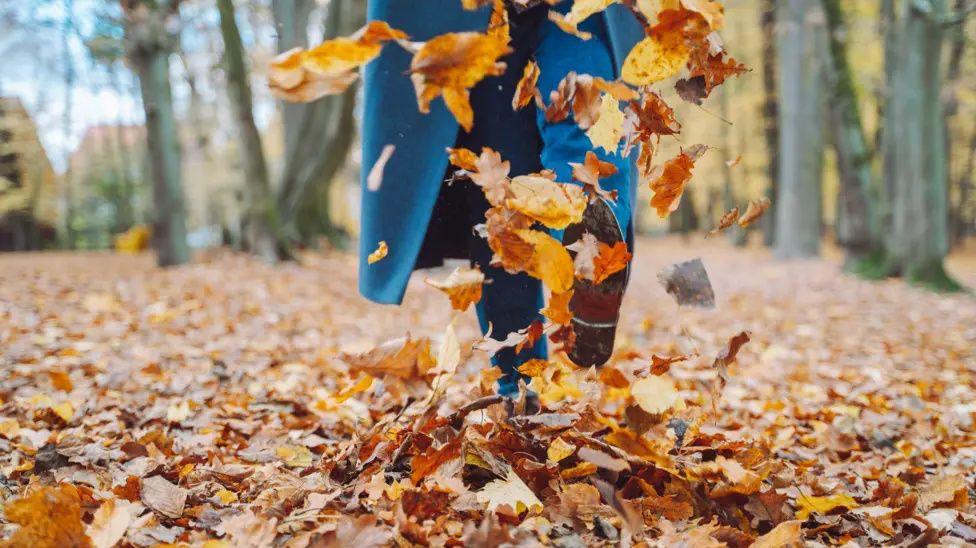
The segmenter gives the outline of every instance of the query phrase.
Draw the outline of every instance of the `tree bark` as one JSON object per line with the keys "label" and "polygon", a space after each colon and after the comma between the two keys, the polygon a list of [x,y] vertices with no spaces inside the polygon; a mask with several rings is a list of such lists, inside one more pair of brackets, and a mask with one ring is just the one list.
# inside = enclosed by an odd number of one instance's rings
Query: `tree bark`
{"label": "tree bark", "polygon": [[903,3],[897,36],[898,62],[893,71],[893,80],[889,86],[891,102],[888,123],[893,137],[890,148],[894,191],[892,214],[892,229],[886,243],[889,273],[938,289],[954,289],[959,287],[944,271],[943,260],[948,251],[948,211],[947,188],[948,184],[945,121],[941,95],[942,69],[941,56],[944,34],[944,18],[947,13],[946,0],[918,0]]}
{"label": "tree bark", "polygon": [[239,138],[240,156],[244,167],[245,183],[245,212],[243,236],[246,248],[266,260],[273,262],[278,260],[277,216],[276,205],[271,191],[267,166],[260,134],[255,123],[253,113],[253,100],[242,42],[236,20],[232,0],[217,0],[224,51],[223,61],[227,86]]}
{"label": "tree bark", "polygon": [[775,213],[777,209],[777,190],[779,178],[779,120],[777,90],[777,77],[776,0],[761,0],[760,24],[762,44],[762,80],[764,96],[762,110],[762,115],[767,153],[767,171],[769,182],[766,195],[770,202],[769,210],[760,220],[764,245],[772,246],[775,240]]}
{"label": "tree bark", "polygon": [[[294,133],[294,147],[286,156],[278,198],[278,207],[282,230],[288,238],[308,243],[317,235],[326,235],[335,243],[341,243],[340,232],[329,219],[328,188],[336,174],[343,166],[354,139],[355,122],[353,117],[356,89],[351,88],[342,94],[326,97],[307,105],[301,105],[301,114],[290,128],[286,117],[286,135]],[[360,0],[334,0],[329,3],[324,35],[326,39],[349,34],[361,27],[365,20],[365,3]]]}
{"label": "tree bark", "polygon": [[787,0],[778,5],[778,55],[780,128],[779,135],[779,172],[780,180],[777,197],[775,255],[782,259],[804,258],[818,255],[821,234],[822,206],[821,188],[823,144],[821,76],[822,72],[823,16],[816,3],[799,0]]}
{"label": "tree bark", "polygon": [[126,13],[125,22],[126,44],[130,61],[139,77],[144,112],[155,212],[153,242],[157,255],[157,263],[161,266],[179,265],[189,261],[184,198],[181,171],[181,156],[176,119],[173,106],[169,68],[169,56],[173,41],[167,30],[167,18],[175,17],[176,3],[164,2],[145,3],[138,0],[127,0],[122,3]]}
{"label": "tree bark", "polygon": [[871,157],[859,111],[852,70],[847,57],[846,37],[847,29],[840,0],[822,0],[826,20],[829,51],[826,64],[829,89],[828,101],[833,144],[840,174],[840,182],[836,230],[838,243],[845,249],[845,266],[856,267],[876,249],[874,225],[869,197],[871,184]]}

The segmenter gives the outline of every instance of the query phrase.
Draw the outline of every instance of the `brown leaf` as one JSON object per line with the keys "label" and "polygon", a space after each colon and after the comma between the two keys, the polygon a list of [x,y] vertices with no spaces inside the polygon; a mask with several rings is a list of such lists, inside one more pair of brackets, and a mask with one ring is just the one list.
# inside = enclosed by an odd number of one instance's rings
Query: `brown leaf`
{"label": "brown leaf", "polygon": [[539,96],[539,92],[537,86],[538,79],[541,73],[537,64],[533,61],[529,61],[526,65],[522,76],[516,87],[512,102],[512,106],[513,110],[518,110],[527,106],[533,101],[533,99]]}
{"label": "brown leaf", "polygon": [[748,226],[763,215],[770,206],[770,200],[767,198],[760,198],[762,199],[750,201],[746,211],[738,220],[739,225],[744,228]]}
{"label": "brown leaf", "polygon": [[153,476],[142,480],[141,492],[140,496],[143,503],[149,508],[164,516],[175,519],[182,516],[187,496],[186,490],[171,483],[161,476]]}
{"label": "brown leaf", "polygon": [[715,228],[708,233],[706,237],[717,234],[722,231],[730,227],[735,223],[739,216],[739,211],[738,207],[732,207],[734,208],[724,214]]}
{"label": "brown leaf", "polygon": [[44,486],[34,490],[24,497],[5,503],[3,510],[6,520],[20,526],[3,545],[12,547],[92,547],[91,541],[85,533],[85,527],[81,517],[81,506],[78,490],[70,484],[62,484],[57,487]]}

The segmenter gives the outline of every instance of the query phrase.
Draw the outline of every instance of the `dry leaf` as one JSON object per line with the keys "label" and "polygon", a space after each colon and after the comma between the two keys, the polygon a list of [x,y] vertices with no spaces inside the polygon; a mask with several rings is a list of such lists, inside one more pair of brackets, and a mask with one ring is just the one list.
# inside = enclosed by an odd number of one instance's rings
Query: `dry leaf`
{"label": "dry leaf", "polygon": [[635,403],[648,413],[655,414],[662,414],[672,409],[680,410],[685,407],[684,401],[672,380],[666,377],[650,376],[638,380],[631,386],[631,394]]}
{"label": "dry leaf", "polygon": [[763,215],[770,206],[770,200],[767,198],[760,198],[762,199],[750,201],[746,211],[738,220],[739,225],[744,228],[748,226]]}
{"label": "dry leaf", "polygon": [[141,487],[141,500],[147,507],[169,518],[178,518],[182,516],[187,496],[186,490],[170,482],[161,476],[153,476],[142,480]]}
{"label": "dry leaf", "polygon": [[593,282],[598,285],[614,274],[625,269],[628,265],[632,256],[625,241],[617,241],[612,246],[598,241],[598,253],[593,259]]}
{"label": "dry leaf", "polygon": [[722,231],[734,225],[739,216],[739,211],[738,207],[733,207],[731,210],[724,214],[715,228],[708,232],[706,237],[717,234]]}
{"label": "dry leaf", "polygon": [[498,479],[488,483],[484,488],[476,493],[477,501],[487,505],[488,509],[494,510],[506,505],[517,513],[542,507],[542,503],[514,471],[510,470],[506,479]]}
{"label": "dry leaf", "polygon": [[310,50],[295,48],[280,54],[271,61],[268,77],[270,90],[277,96],[288,101],[311,102],[326,95],[342,93],[359,77],[355,70],[379,55],[384,43],[391,40],[405,39],[406,35],[380,21],[372,21],[353,35],[329,40]]}
{"label": "dry leaf", "polygon": [[136,515],[132,503],[124,500],[110,499],[102,503],[94,514],[92,521],[87,527],[87,534],[90,539],[94,548],[110,548],[116,545],[124,536],[130,524]]}
{"label": "dry leaf", "polygon": [[522,76],[516,87],[512,102],[512,106],[513,110],[518,110],[527,106],[539,95],[537,84],[541,72],[538,66],[535,62],[530,60],[526,65]]}
{"label": "dry leaf", "polygon": [[367,260],[368,264],[373,264],[381,260],[386,257],[389,251],[388,244],[384,241],[380,241],[375,251],[374,251],[368,255]]}
{"label": "dry leaf", "polygon": [[461,311],[467,310],[470,305],[480,301],[482,294],[482,287],[486,277],[477,266],[473,268],[467,268],[457,267],[445,280],[433,280],[425,277],[425,283],[442,291],[448,295],[453,309]]}
{"label": "dry leaf", "polygon": [[519,212],[549,228],[563,229],[572,224],[581,222],[587,201],[582,187],[576,185],[559,183],[546,177],[535,175],[513,177],[508,188],[509,196],[505,201],[505,206]]}
{"label": "dry leaf", "polygon": [[503,4],[497,1],[492,23],[486,33],[468,32],[449,33],[437,36],[424,43],[413,57],[410,68],[411,78],[415,88],[420,111],[427,114],[432,99],[442,95],[447,108],[466,131],[472,131],[474,115],[469,98],[469,90],[488,76],[497,76],[504,73],[505,63],[498,60],[512,51],[509,45],[509,31]]}
{"label": "dry leaf", "polygon": [[609,153],[616,153],[622,134],[622,128],[624,121],[624,113],[619,109],[618,100],[608,93],[604,93],[601,100],[599,117],[586,133],[594,147],[601,147]]}
{"label": "dry leaf", "polygon": [[389,144],[384,147],[369,173],[367,177],[367,189],[370,191],[377,191],[381,187],[385,166],[396,149],[395,145]]}
{"label": "dry leaf", "polygon": [[4,546],[17,547],[90,547],[92,543],[85,533],[85,527],[81,518],[81,508],[78,490],[73,486],[66,483],[56,487],[43,486],[34,490],[24,497],[4,503],[3,512],[7,521],[20,526],[8,539]]}
{"label": "dry leaf", "polygon": [[834,509],[841,508],[851,509],[858,508],[859,504],[849,495],[845,493],[838,493],[833,495],[818,497],[804,495],[797,498],[798,509],[795,516],[800,520],[805,520],[813,513],[826,514]]}
{"label": "dry leaf", "polygon": [[660,218],[664,218],[677,209],[684,191],[686,184],[690,181],[695,160],[689,153],[682,151],[674,158],[666,162],[658,175],[650,181],[650,188],[653,194],[650,204],[657,212]]}

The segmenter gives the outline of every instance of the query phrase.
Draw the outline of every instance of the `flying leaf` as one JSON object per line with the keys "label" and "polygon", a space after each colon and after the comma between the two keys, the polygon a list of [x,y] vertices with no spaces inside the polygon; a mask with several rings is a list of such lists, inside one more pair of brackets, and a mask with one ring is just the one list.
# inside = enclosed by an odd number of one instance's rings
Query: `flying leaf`
{"label": "flying leaf", "polygon": [[631,395],[635,403],[648,413],[653,414],[662,414],[672,409],[680,410],[685,407],[684,401],[672,380],[666,377],[650,376],[635,381],[631,388]]}
{"label": "flying leaf", "polygon": [[617,241],[612,246],[602,242],[598,242],[598,254],[593,258],[594,274],[593,280],[595,284],[599,284],[614,274],[626,268],[630,261],[632,256],[628,249],[626,242],[622,241]]}
{"label": "flying leaf", "polygon": [[664,218],[677,209],[686,185],[691,178],[696,159],[689,152],[682,151],[674,158],[665,163],[659,174],[650,181],[650,188],[653,194],[650,204],[657,212],[660,218]]}
{"label": "flying leaf", "polygon": [[537,230],[525,229],[516,230],[517,237],[533,247],[531,257],[524,270],[530,275],[539,279],[553,292],[562,293],[570,290],[573,286],[574,274],[573,260],[561,243],[548,234]]}
{"label": "flying leaf", "polygon": [[592,151],[587,151],[583,164],[570,162],[573,178],[584,184],[584,190],[591,198],[598,197],[611,201],[615,201],[617,197],[617,190],[610,191],[604,190],[599,183],[599,179],[609,177],[617,172],[617,168],[613,163],[600,160],[598,156]]}
{"label": "flying leaf", "polygon": [[565,325],[569,324],[573,317],[573,315],[568,306],[573,294],[572,290],[562,293],[551,293],[547,306],[539,312],[555,324]]}
{"label": "flying leaf", "polygon": [[365,352],[357,354],[340,354],[340,358],[349,364],[352,372],[363,372],[373,376],[390,375],[404,379],[418,378],[427,374],[434,364],[434,359],[431,354],[430,341],[427,337],[415,339],[408,336],[388,341],[377,347]]}
{"label": "flying leaf", "polygon": [[374,251],[368,255],[367,260],[368,264],[373,264],[381,260],[387,256],[389,250],[386,241],[380,241],[375,251]]}
{"label": "flying leaf", "polygon": [[549,228],[563,229],[572,224],[581,222],[587,204],[587,200],[582,187],[576,185],[559,183],[546,177],[534,175],[513,177],[509,187],[509,196],[505,202],[506,207],[519,212]]}
{"label": "flying leaf", "polygon": [[457,267],[445,280],[433,280],[429,278],[425,279],[426,283],[442,291],[448,295],[452,306],[455,310],[464,311],[473,303],[477,303],[482,298],[482,288],[485,278],[479,267],[467,268]]}
{"label": "flying leaf", "polygon": [[370,191],[378,191],[382,183],[384,170],[387,163],[395,150],[396,146],[391,144],[385,146],[371,169],[367,177],[367,189]]}
{"label": "flying leaf", "polygon": [[708,24],[711,30],[718,30],[722,28],[724,24],[724,20],[723,7],[720,3],[713,0],[681,0],[682,7],[701,15]]}
{"label": "flying leaf", "polygon": [[563,31],[578,37],[584,40],[588,40],[593,36],[589,33],[578,29],[578,25],[591,16],[604,10],[618,0],[574,0],[571,8],[568,13],[564,15],[554,10],[549,11],[549,19],[555,23]]}
{"label": "flying leaf", "polygon": [[372,21],[350,37],[342,37],[329,40],[310,50],[297,48],[284,52],[272,59],[268,76],[270,89],[277,96],[288,101],[301,102],[311,102],[323,96],[344,92],[357,78],[356,69],[378,56],[385,42],[406,38],[406,34],[390,27],[383,21]]}
{"label": "flying leaf", "polygon": [[448,109],[463,128],[468,132],[473,128],[474,116],[469,97],[469,90],[488,76],[497,76],[504,73],[505,63],[498,60],[512,51],[509,45],[509,30],[503,2],[496,2],[491,24],[487,32],[455,32],[439,35],[424,43],[414,55],[410,66],[411,78],[415,88],[420,112],[427,113],[434,98],[442,96]]}
{"label": "flying leaf", "polygon": [[529,61],[526,65],[522,76],[516,87],[512,102],[512,106],[513,110],[518,110],[527,106],[539,95],[537,84],[541,72],[537,64],[533,61]]}
{"label": "flying leaf", "polygon": [[508,175],[510,171],[510,162],[502,160],[499,153],[485,146],[482,150],[481,154],[472,160],[468,155],[461,153],[455,159],[459,162],[473,164],[473,169],[469,170],[469,176],[472,182],[481,188],[490,204],[494,206],[502,205],[509,192],[509,182]]}
{"label": "flying leaf", "polygon": [[724,214],[715,228],[708,232],[706,237],[717,234],[722,231],[725,230],[734,225],[739,216],[739,211],[738,207],[733,207],[731,210]]}
{"label": "flying leaf", "polygon": [[573,253],[574,269],[574,274],[577,278],[589,280],[595,280],[596,276],[595,267],[595,260],[600,252],[599,242],[594,235],[585,231],[580,239],[566,247],[567,250]]}
{"label": "flying leaf", "polygon": [[601,100],[600,113],[599,117],[586,133],[594,147],[598,146],[610,153],[616,153],[622,134],[622,128],[624,121],[624,113],[619,109],[618,100],[608,93],[604,93]]}
{"label": "flying leaf", "polygon": [[741,227],[747,227],[764,214],[769,207],[771,203],[769,199],[764,197],[758,200],[751,200],[744,214],[739,218],[738,222]]}
{"label": "flying leaf", "polygon": [[650,373],[654,375],[660,376],[666,373],[670,370],[671,365],[687,360],[689,356],[681,355],[677,356],[661,357],[655,354],[653,354],[651,359],[652,361]]}

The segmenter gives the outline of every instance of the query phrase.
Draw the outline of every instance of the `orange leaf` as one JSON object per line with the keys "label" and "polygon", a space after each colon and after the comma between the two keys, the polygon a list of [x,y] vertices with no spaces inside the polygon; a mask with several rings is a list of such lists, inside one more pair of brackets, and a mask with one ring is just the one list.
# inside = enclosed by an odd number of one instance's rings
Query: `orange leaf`
{"label": "orange leaf", "polygon": [[354,71],[380,54],[384,42],[406,38],[406,34],[381,21],[372,21],[353,35],[329,40],[310,50],[295,48],[276,56],[270,63],[268,78],[271,91],[277,96],[288,101],[309,102],[326,95],[341,93],[359,77]]}
{"label": "orange leaf", "polygon": [[486,33],[470,32],[448,33],[434,37],[421,46],[412,59],[410,70],[418,101],[418,107],[423,114],[429,112],[431,101],[438,96],[443,96],[446,106],[465,130],[470,131],[473,126],[473,112],[469,99],[469,90],[486,77],[504,74],[505,64],[498,59],[512,51],[508,44],[509,38],[507,16],[502,2],[496,2],[491,25]]}
{"label": "orange leaf", "polygon": [[664,218],[677,209],[685,187],[692,175],[695,160],[687,153],[683,151],[674,158],[665,163],[658,176],[650,182],[650,187],[654,194],[651,200],[651,205],[657,212],[660,217]]}
{"label": "orange leaf", "polygon": [[7,541],[5,546],[13,546],[54,547],[58,546],[89,547],[93,545],[85,532],[85,527],[81,517],[81,504],[78,490],[70,484],[61,484],[57,487],[42,486],[25,497],[6,503],[3,510],[7,520],[20,526]]}
{"label": "orange leaf", "polygon": [[602,242],[598,242],[598,247],[599,251],[597,255],[593,260],[594,268],[594,283],[598,285],[612,275],[626,268],[632,256],[627,247],[626,242],[618,241],[611,246]]}
{"label": "orange leaf", "polygon": [[437,280],[425,279],[426,283],[442,291],[447,294],[454,309],[464,311],[473,303],[480,301],[482,294],[482,288],[485,278],[483,273],[477,267],[471,268],[465,268],[457,267],[445,280]]}
{"label": "orange leaf", "polygon": [[539,93],[537,87],[538,79],[541,73],[537,64],[533,61],[529,61],[525,66],[522,78],[518,82],[512,103],[513,110],[518,110],[527,106],[531,103],[533,98]]}
{"label": "orange leaf", "polygon": [[762,199],[750,201],[746,211],[739,219],[738,222],[741,227],[746,227],[763,215],[769,207],[771,203],[768,198],[760,198]]}
{"label": "orange leaf", "polygon": [[373,264],[381,260],[387,256],[389,250],[386,241],[380,241],[377,246],[376,250],[368,255],[367,260],[368,264]]}
{"label": "orange leaf", "polygon": [[739,211],[738,207],[735,207],[723,215],[717,226],[706,235],[705,237],[716,234],[730,227],[735,223],[739,216]]}
{"label": "orange leaf", "polygon": [[555,324],[568,325],[572,319],[573,315],[568,306],[573,294],[572,290],[561,293],[552,293],[546,307],[540,311],[543,315]]}

